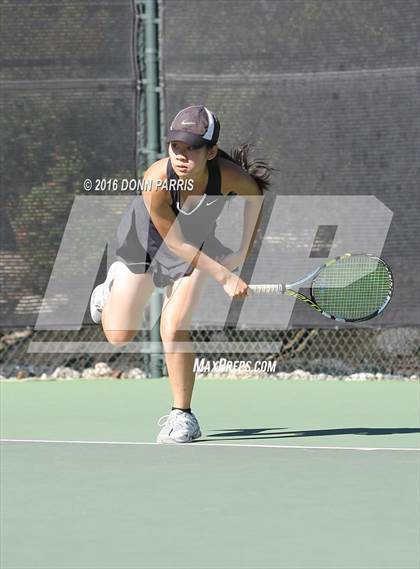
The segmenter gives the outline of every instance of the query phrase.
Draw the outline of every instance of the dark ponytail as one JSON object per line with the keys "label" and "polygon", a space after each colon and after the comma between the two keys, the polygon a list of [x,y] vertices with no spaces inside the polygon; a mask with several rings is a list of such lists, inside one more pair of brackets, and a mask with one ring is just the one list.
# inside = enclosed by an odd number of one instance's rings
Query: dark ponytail
{"label": "dark ponytail", "polygon": [[234,162],[243,168],[254,180],[262,193],[269,189],[271,176],[273,169],[266,160],[256,159],[251,159],[249,156],[252,146],[247,143],[232,147],[230,155],[221,149],[220,148],[218,156]]}

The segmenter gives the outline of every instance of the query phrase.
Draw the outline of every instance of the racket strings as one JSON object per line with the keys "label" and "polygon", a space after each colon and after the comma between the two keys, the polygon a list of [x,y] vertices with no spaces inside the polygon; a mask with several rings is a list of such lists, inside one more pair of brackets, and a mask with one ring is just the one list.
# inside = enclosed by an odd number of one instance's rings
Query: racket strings
{"label": "racket strings", "polygon": [[355,255],[344,259],[340,259],[335,263],[324,268],[315,279],[312,286],[312,293],[315,300],[323,311],[338,318],[349,320],[363,319],[376,312],[389,300],[392,283],[392,279],[388,267],[378,258]]}

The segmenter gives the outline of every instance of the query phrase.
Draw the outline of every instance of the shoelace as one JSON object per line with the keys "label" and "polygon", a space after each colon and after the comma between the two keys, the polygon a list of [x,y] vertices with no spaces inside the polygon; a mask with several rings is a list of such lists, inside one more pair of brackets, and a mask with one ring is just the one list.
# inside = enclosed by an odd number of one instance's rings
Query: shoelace
{"label": "shoelace", "polygon": [[[158,421],[158,426],[161,427],[169,425],[172,426],[176,423],[180,424],[187,427],[192,425],[195,425],[195,421],[193,416],[188,413],[178,413],[171,415],[172,414],[162,416]],[[163,422],[161,421],[166,420]]]}

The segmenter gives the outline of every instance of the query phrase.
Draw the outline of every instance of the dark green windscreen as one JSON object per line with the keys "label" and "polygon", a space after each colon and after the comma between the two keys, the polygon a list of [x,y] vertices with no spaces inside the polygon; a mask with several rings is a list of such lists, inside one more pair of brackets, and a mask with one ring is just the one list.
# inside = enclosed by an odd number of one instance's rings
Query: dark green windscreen
{"label": "dark green windscreen", "polygon": [[[108,197],[111,192],[84,192],[83,180],[134,176],[135,169],[137,74],[135,42],[135,6],[132,0],[42,0],[12,0],[0,3],[0,317],[0,326],[33,325],[36,321],[75,196],[82,195]],[[94,240],[101,220],[97,218],[85,240]],[[76,258],[74,272],[81,270]]]}
{"label": "dark green windscreen", "polygon": [[[326,254],[316,259],[312,251],[317,233],[317,226],[303,236],[302,226],[289,236],[283,232],[291,211],[282,210],[279,215],[278,234],[270,236],[274,247],[282,248],[283,258],[269,280],[257,271],[253,273],[253,283],[293,282],[326,260],[346,252],[371,253],[383,257],[392,269],[395,279],[395,294],[389,307],[377,320],[367,323],[373,326],[419,325],[420,311],[414,293],[418,286],[420,259],[418,213],[420,206],[418,179],[420,153],[419,104],[420,91],[419,42],[420,13],[418,0],[211,0],[164,0],[164,27],[162,51],[166,123],[183,107],[194,104],[205,104],[219,116],[221,123],[221,146],[226,150],[237,143],[254,143],[256,156],[270,161],[276,169],[268,197],[262,227],[267,220],[274,196],[302,196],[302,206],[306,215],[304,196],[373,196],[393,213],[386,241],[374,250],[351,246],[351,238],[342,243],[341,223],[335,223],[332,202],[324,210],[332,214],[319,221],[319,225],[338,225],[334,243],[336,250],[328,251],[327,243],[315,244]],[[290,324],[294,326],[335,326],[331,322],[296,301]],[[272,307],[267,300],[267,307],[255,302],[254,321],[276,324]],[[304,247],[307,261],[304,267],[292,266]],[[374,232],[379,221],[372,210],[367,230]],[[357,228],[358,218],[349,210],[345,220]],[[241,309],[247,322],[251,308]],[[285,247],[291,249],[288,258],[284,260]],[[254,248],[251,260],[257,255]]]}

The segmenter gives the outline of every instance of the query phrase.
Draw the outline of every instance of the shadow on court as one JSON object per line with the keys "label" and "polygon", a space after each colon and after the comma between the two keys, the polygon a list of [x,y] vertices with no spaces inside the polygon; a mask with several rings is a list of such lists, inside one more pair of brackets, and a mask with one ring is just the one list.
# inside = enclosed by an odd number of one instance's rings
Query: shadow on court
{"label": "shadow on court", "polygon": [[236,429],[224,429],[209,435],[205,438],[200,439],[201,442],[215,440],[256,440],[273,439],[296,438],[347,435],[365,435],[369,436],[384,435],[407,434],[420,433],[420,428],[363,428],[331,429],[294,431],[285,431],[286,427],[282,428],[258,428]]}

